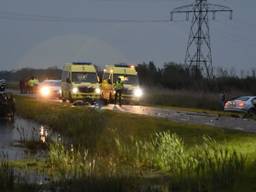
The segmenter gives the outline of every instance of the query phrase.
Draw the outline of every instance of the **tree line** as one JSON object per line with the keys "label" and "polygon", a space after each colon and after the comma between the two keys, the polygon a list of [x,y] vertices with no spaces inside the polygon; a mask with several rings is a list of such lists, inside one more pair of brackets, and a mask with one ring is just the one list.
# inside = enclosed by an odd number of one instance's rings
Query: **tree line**
{"label": "tree line", "polygon": [[153,86],[166,88],[171,89],[182,89],[198,91],[217,92],[243,91],[256,95],[256,76],[255,69],[246,74],[244,71],[240,71],[240,76],[236,74],[234,70],[228,71],[222,68],[218,68],[215,73],[215,77],[211,79],[204,77],[201,71],[195,67],[192,67],[189,71],[186,65],[182,64],[178,64],[173,62],[165,63],[162,68],[157,67],[152,61],[148,63],[138,64],[137,69],[139,75],[140,83],[145,86]]}

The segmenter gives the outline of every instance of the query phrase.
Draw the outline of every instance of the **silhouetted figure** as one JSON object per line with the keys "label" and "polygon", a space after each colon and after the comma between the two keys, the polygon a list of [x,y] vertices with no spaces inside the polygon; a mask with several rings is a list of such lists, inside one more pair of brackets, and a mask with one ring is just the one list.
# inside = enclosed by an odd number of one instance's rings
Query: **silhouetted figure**
{"label": "silhouetted figure", "polygon": [[220,92],[220,101],[223,109],[224,109],[226,100],[226,95],[223,91],[221,94]]}
{"label": "silhouetted figure", "polygon": [[117,102],[117,97],[119,101],[119,103],[120,107],[122,104],[122,94],[124,86],[122,80],[121,82],[121,78],[118,78],[114,86],[115,92],[115,106]]}
{"label": "silhouetted figure", "polygon": [[20,93],[22,94],[26,93],[26,86],[25,88],[26,84],[25,86],[25,80],[23,79],[21,79],[19,83],[20,89]]}

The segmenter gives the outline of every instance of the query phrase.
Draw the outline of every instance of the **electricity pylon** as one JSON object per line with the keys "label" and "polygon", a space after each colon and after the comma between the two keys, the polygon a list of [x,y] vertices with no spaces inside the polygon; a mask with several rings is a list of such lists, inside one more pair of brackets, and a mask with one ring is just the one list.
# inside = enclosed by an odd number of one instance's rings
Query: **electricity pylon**
{"label": "electricity pylon", "polygon": [[210,33],[209,20],[209,13],[213,14],[212,15],[212,19],[214,20],[217,12],[230,12],[230,19],[232,19],[232,11],[229,7],[215,4],[208,3],[207,0],[194,0],[196,1],[192,4],[187,5],[175,8],[171,13],[171,21],[173,21],[174,14],[181,13],[186,14],[186,20],[189,20],[191,14],[192,18],[189,37],[187,45],[185,60],[185,64],[188,66],[189,72],[193,73],[193,69],[200,70],[205,77],[209,78],[213,78],[212,54],[211,53]]}

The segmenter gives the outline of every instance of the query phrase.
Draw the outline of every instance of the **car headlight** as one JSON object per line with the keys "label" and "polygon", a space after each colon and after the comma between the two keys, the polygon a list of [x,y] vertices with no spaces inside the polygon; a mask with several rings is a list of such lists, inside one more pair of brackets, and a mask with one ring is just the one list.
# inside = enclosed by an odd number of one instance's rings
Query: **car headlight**
{"label": "car headlight", "polygon": [[101,89],[97,87],[95,90],[96,95],[97,94],[100,94],[101,93]]}
{"label": "car headlight", "polygon": [[45,97],[49,96],[50,95],[50,91],[49,87],[44,86],[44,88],[43,86],[40,90],[40,94]]}
{"label": "car headlight", "polygon": [[76,87],[72,88],[72,92],[73,94],[77,94],[78,93],[78,89],[79,88]]}
{"label": "car headlight", "polygon": [[134,96],[137,97],[141,97],[143,94],[143,92],[141,88],[136,88],[134,91]]}

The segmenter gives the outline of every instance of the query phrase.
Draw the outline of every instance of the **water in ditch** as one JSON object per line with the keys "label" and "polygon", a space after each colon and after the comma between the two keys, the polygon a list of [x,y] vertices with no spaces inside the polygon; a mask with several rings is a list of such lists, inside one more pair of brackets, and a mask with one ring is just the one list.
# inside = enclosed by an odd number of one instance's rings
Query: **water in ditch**
{"label": "water in ditch", "polygon": [[2,158],[6,158],[10,160],[15,160],[22,159],[26,158],[27,152],[27,151],[24,147],[20,147],[19,144],[22,139],[31,138],[34,134],[34,137],[37,137],[40,126],[39,124],[29,120],[24,119],[19,117],[15,117],[15,119],[13,122],[6,119],[0,119],[0,153],[1,153],[0,157]]}

